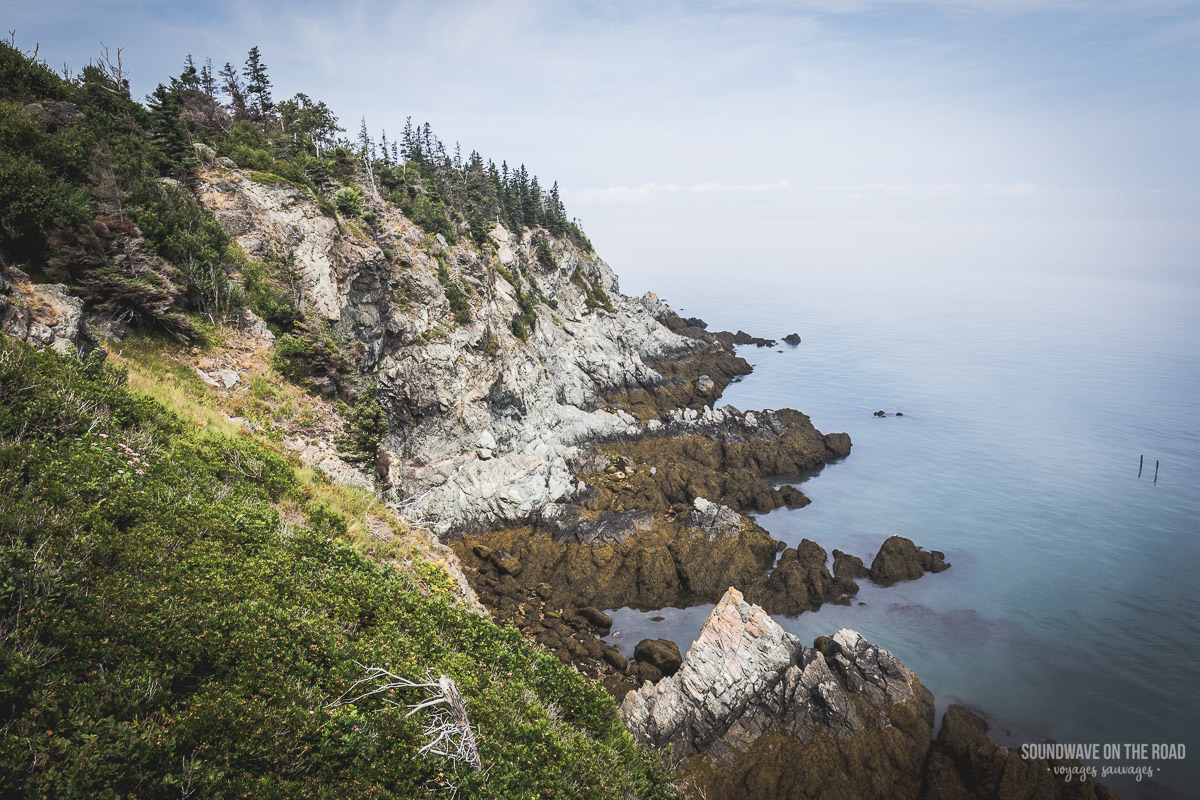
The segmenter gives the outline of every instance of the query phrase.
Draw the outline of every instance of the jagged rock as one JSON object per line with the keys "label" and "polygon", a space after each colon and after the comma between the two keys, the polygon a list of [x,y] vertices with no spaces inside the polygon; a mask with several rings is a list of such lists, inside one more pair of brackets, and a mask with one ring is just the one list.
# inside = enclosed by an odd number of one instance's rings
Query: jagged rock
{"label": "jagged rock", "polygon": [[865,578],[870,576],[870,572],[863,564],[863,559],[849,553],[834,550],[833,555],[833,577],[843,582],[853,584],[856,589],[858,584],[853,583],[859,578]]}
{"label": "jagged rock", "polygon": [[543,520],[554,533],[555,541],[585,545],[608,544],[621,544],[639,532],[649,531],[653,528],[654,514],[649,511],[624,511],[605,513],[593,518],[580,515],[578,506],[559,507],[559,516]]}
{"label": "jagged rock", "polygon": [[730,589],[710,614],[677,674],[625,695],[620,710],[635,738],[648,740],[657,747],[671,745],[686,777],[709,798],[830,798],[851,796],[865,798],[916,798],[921,769],[931,745],[933,698],[912,673],[889,653],[867,643],[856,632],[844,630],[829,640],[826,654],[803,646],[798,638],[782,630],[762,609],[745,602],[739,591]]}
{"label": "jagged rock", "polygon": [[635,646],[634,657],[636,661],[651,665],[665,678],[675,674],[681,666],[682,658],[678,645],[673,641],[668,639],[659,638],[655,639],[644,639]]}
{"label": "jagged rock", "polygon": [[809,504],[812,501],[797,488],[791,485],[783,485],[778,488],[778,493],[785,506],[792,509],[801,508]]}
{"label": "jagged rock", "polygon": [[266,323],[251,310],[247,308],[242,311],[239,320],[239,325],[247,331],[255,336],[265,339],[269,343],[274,341],[275,337],[268,327]]}
{"label": "jagged rock", "polygon": [[[595,440],[641,433],[634,417],[624,410],[604,407],[607,394],[643,389],[669,380],[655,368],[708,345],[672,334],[640,302],[621,297],[616,277],[602,259],[569,243],[555,243],[554,269],[533,269],[525,286],[558,306],[539,305],[526,342],[511,335],[507,321],[521,313],[514,288],[471,245],[429,240],[419,228],[390,207],[377,209],[378,231],[371,240],[339,227],[306,194],[284,182],[268,184],[251,181],[241,171],[203,173],[196,192],[242,249],[256,259],[277,262],[291,253],[304,305],[331,323],[342,340],[352,342],[358,370],[377,373],[379,398],[391,425],[377,462],[380,477],[398,495],[407,513],[432,521],[437,532],[528,522],[549,506],[574,502],[583,488],[574,481],[569,464]],[[538,262],[532,231],[513,232],[496,225],[488,232],[506,269]],[[437,271],[448,256],[473,308],[469,322],[456,322]],[[592,313],[582,284],[607,293],[614,312]],[[494,446],[475,442],[478,431],[490,432]],[[486,352],[487,333],[499,351]]]}
{"label": "jagged rock", "polygon": [[700,375],[697,380],[697,391],[704,396],[712,396],[715,391],[715,384],[709,375]]}
{"label": "jagged rock", "polygon": [[899,536],[892,536],[885,541],[872,562],[868,575],[872,581],[883,586],[889,586],[898,582],[920,578],[927,572],[940,572],[950,568],[951,564],[945,562],[943,553],[939,551],[926,551],[918,547],[909,539]]}
{"label": "jagged rock", "polygon": [[935,747],[926,764],[921,800],[1117,800],[1117,794],[1093,780],[1081,781],[1077,775],[1069,782],[1054,774],[1053,767],[1080,766],[1076,761],[1023,760],[1018,751],[1000,746],[987,736],[988,726],[984,720],[960,705],[953,704],[946,710]]}
{"label": "jagged rock", "polygon": [[784,342],[790,345],[795,346],[801,343],[801,338],[798,334],[794,332],[782,338]]}

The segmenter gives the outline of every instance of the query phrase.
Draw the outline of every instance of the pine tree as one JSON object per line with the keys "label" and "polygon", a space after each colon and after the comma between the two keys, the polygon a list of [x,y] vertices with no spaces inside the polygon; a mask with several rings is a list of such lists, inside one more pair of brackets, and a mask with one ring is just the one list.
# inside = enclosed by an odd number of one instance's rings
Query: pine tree
{"label": "pine tree", "polygon": [[201,81],[199,73],[195,66],[192,55],[188,53],[185,59],[185,67],[178,80],[182,88],[189,90],[197,90],[201,88]]}
{"label": "pine tree", "polygon": [[177,85],[171,89],[160,83],[147,99],[150,112],[150,128],[155,142],[172,172],[182,177],[190,172],[196,163],[189,130],[182,116],[183,108],[182,90],[178,88],[178,81],[172,81]]}
{"label": "pine tree", "polygon": [[231,63],[227,62],[219,73],[223,82],[221,87],[223,91],[230,99],[230,108],[235,121],[249,118],[246,91],[241,82],[241,77]]}
{"label": "pine tree", "polygon": [[215,100],[217,88],[215,75],[212,68],[212,63],[210,58],[206,58],[205,66],[202,68],[200,76],[201,88],[208,97]]}
{"label": "pine tree", "polygon": [[257,122],[263,130],[267,130],[270,117],[274,107],[270,93],[271,84],[267,72],[266,65],[262,63],[258,47],[254,45],[249,51],[243,72],[246,82],[245,90],[252,102],[249,109],[252,119]]}

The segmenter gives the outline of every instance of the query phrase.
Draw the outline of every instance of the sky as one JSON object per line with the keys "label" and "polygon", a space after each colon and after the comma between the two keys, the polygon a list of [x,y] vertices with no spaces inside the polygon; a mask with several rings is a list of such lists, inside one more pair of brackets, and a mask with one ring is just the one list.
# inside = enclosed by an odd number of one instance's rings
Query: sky
{"label": "sky", "polygon": [[80,68],[104,46],[122,48],[137,98],[180,70],[185,55],[241,65],[250,46],[258,45],[280,101],[300,91],[329,104],[352,135],[364,116],[372,132],[399,133],[406,117],[428,122],[448,145],[528,167],[546,185],[558,181],[569,213],[580,219],[600,254],[617,270],[627,293],[697,281],[721,285],[836,273],[856,280],[913,275],[970,275],[979,271],[1146,277],[1169,283],[1200,284],[1200,3],[1175,0],[1041,2],[1037,0],[781,0],[692,2],[499,0],[313,2],[82,0],[11,4],[4,14],[24,50],[36,44],[50,66]]}

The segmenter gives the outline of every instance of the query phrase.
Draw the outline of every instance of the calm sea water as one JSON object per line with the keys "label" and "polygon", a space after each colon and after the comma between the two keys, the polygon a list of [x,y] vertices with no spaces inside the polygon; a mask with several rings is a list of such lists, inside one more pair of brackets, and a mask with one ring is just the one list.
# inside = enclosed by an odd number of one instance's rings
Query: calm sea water
{"label": "calm sea water", "polygon": [[[850,626],[900,657],[938,697],[939,713],[950,702],[962,702],[985,714],[1001,742],[1183,743],[1185,760],[1103,761],[1096,764],[1145,764],[1157,770],[1153,784],[1105,779],[1126,797],[1200,797],[1200,381],[1200,296],[1194,288],[1143,281],[1018,275],[933,276],[863,282],[832,275],[817,283],[786,276],[751,289],[714,285],[666,296],[674,306],[720,327],[779,338],[795,330],[803,344],[769,349],[741,348],[756,372],[729,388],[721,403],[744,409],[791,407],[807,412],[821,431],[849,431],[855,444],[850,458],[805,477],[802,487],[814,502],[804,509],[775,511],[759,520],[776,537],[793,544],[805,537],[870,559],[886,537],[896,533],[947,554],[952,570],[884,590],[861,580],[860,603],[778,620],[806,640]],[[652,613],[614,611],[620,646],[629,649],[644,636],[670,636],[686,650],[710,607]],[[903,412],[903,417],[874,418],[877,409]]]}

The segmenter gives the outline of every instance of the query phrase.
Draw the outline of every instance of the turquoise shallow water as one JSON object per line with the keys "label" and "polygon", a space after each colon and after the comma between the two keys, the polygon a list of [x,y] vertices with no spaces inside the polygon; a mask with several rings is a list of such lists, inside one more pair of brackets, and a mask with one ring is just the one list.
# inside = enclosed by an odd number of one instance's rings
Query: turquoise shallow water
{"label": "turquoise shallow water", "polygon": [[[778,338],[795,330],[804,340],[798,347],[741,348],[756,372],[729,388],[721,402],[743,409],[793,407],[809,414],[820,431],[849,431],[855,444],[851,457],[803,478],[811,506],[764,515],[759,520],[775,537],[794,543],[805,537],[870,559],[886,536],[898,533],[946,554],[952,570],[884,590],[863,581],[858,606],[830,607],[779,622],[806,640],[850,626],[898,655],[938,697],[940,707],[957,700],[986,713],[996,738],[1013,745],[1049,738],[1065,742],[1186,744],[1184,761],[1103,761],[1096,765],[1141,763],[1157,770],[1154,785],[1106,780],[1126,797],[1200,796],[1200,727],[1200,477],[1200,296],[1191,288],[1134,281],[995,275],[964,281],[953,276],[865,284],[836,275],[815,286],[778,280],[768,293],[714,285],[665,298],[686,315],[701,315],[711,326]],[[645,612],[616,610],[617,639],[628,650],[643,636],[670,635],[686,650],[709,609],[660,612],[667,620],[653,623]],[[876,409],[904,412],[904,417],[874,418]],[[1147,461],[1139,479],[1139,454]]]}

